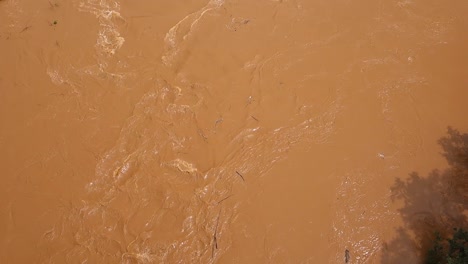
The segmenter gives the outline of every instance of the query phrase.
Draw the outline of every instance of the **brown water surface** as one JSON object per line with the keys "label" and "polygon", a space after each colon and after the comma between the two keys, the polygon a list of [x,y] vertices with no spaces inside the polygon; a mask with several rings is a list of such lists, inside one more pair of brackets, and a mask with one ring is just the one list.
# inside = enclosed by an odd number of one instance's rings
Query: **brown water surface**
{"label": "brown water surface", "polygon": [[[191,1],[43,0],[0,0],[0,174],[0,263],[345,263],[345,250],[349,250],[351,263],[419,263],[424,248],[423,237],[441,219],[454,220],[456,224],[466,225],[468,183],[459,184],[458,200],[450,200],[442,190],[431,188],[468,168],[457,161],[451,143],[468,147],[468,48],[468,1],[460,0],[349,1],[345,0],[195,0]],[[416,228],[415,219],[429,225],[423,232]],[[436,195],[420,196],[425,186]]]}

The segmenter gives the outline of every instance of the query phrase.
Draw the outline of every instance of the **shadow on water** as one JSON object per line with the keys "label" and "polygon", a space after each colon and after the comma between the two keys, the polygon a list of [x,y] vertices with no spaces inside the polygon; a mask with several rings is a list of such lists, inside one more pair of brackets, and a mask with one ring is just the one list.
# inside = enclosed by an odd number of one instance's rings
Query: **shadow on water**
{"label": "shadow on water", "polygon": [[404,225],[397,230],[396,238],[382,245],[384,249],[381,262],[386,264],[395,263],[425,263],[428,250],[433,246],[436,231],[442,238],[447,239],[454,233],[454,228],[467,228],[467,221],[466,210],[468,210],[468,134],[462,134],[449,126],[447,135],[438,141],[443,150],[442,154],[447,160],[450,167],[442,171],[434,170],[424,177],[415,172],[411,173],[409,178],[404,180],[397,178],[391,189],[393,201],[403,202],[403,207],[399,209]]}

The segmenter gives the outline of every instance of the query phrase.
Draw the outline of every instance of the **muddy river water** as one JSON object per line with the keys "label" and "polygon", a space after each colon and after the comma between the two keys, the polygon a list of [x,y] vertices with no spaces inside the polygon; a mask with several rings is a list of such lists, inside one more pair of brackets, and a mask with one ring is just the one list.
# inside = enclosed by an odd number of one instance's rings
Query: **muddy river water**
{"label": "muddy river water", "polygon": [[456,192],[439,188],[459,167],[453,147],[468,148],[468,2],[464,0],[361,0],[152,0],[0,0],[0,263],[420,263],[424,247],[423,235],[451,220],[466,226],[466,181],[457,185]]}

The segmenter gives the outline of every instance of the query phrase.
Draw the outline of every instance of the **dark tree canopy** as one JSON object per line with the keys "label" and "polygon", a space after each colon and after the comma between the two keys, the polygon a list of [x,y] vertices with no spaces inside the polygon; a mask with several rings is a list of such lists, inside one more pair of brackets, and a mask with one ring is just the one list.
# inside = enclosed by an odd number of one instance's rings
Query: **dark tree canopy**
{"label": "dark tree canopy", "polygon": [[467,252],[467,218],[465,213],[468,208],[468,134],[462,134],[449,126],[447,135],[438,141],[442,149],[442,154],[446,159],[450,167],[442,171],[434,170],[424,177],[415,172],[411,173],[409,178],[404,180],[397,178],[391,190],[393,201],[403,201],[404,205],[399,211],[405,225],[398,229],[396,238],[389,242],[384,244],[384,252],[382,256],[382,263],[405,263],[414,262],[414,252],[416,252],[420,263],[434,264],[451,263],[449,264],[468,263],[466,256]]}

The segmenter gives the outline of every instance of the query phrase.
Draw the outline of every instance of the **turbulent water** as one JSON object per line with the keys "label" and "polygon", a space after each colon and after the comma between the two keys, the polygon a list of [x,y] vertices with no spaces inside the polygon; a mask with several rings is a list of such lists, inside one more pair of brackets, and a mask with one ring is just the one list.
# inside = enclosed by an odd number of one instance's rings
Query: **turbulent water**
{"label": "turbulent water", "polygon": [[[257,0],[129,1],[106,0],[38,1],[0,0],[0,168],[3,180],[0,189],[0,263],[420,263],[425,248],[411,222],[422,214],[429,233],[444,211],[465,226],[466,209],[456,216],[444,209],[449,197],[442,194],[436,209],[430,200],[418,203],[408,199],[427,189],[413,184],[434,178],[433,170],[451,170],[450,146],[437,141],[448,134],[468,147],[467,132],[468,94],[468,1],[440,1]],[[464,199],[457,201],[457,208],[468,208]]]}

